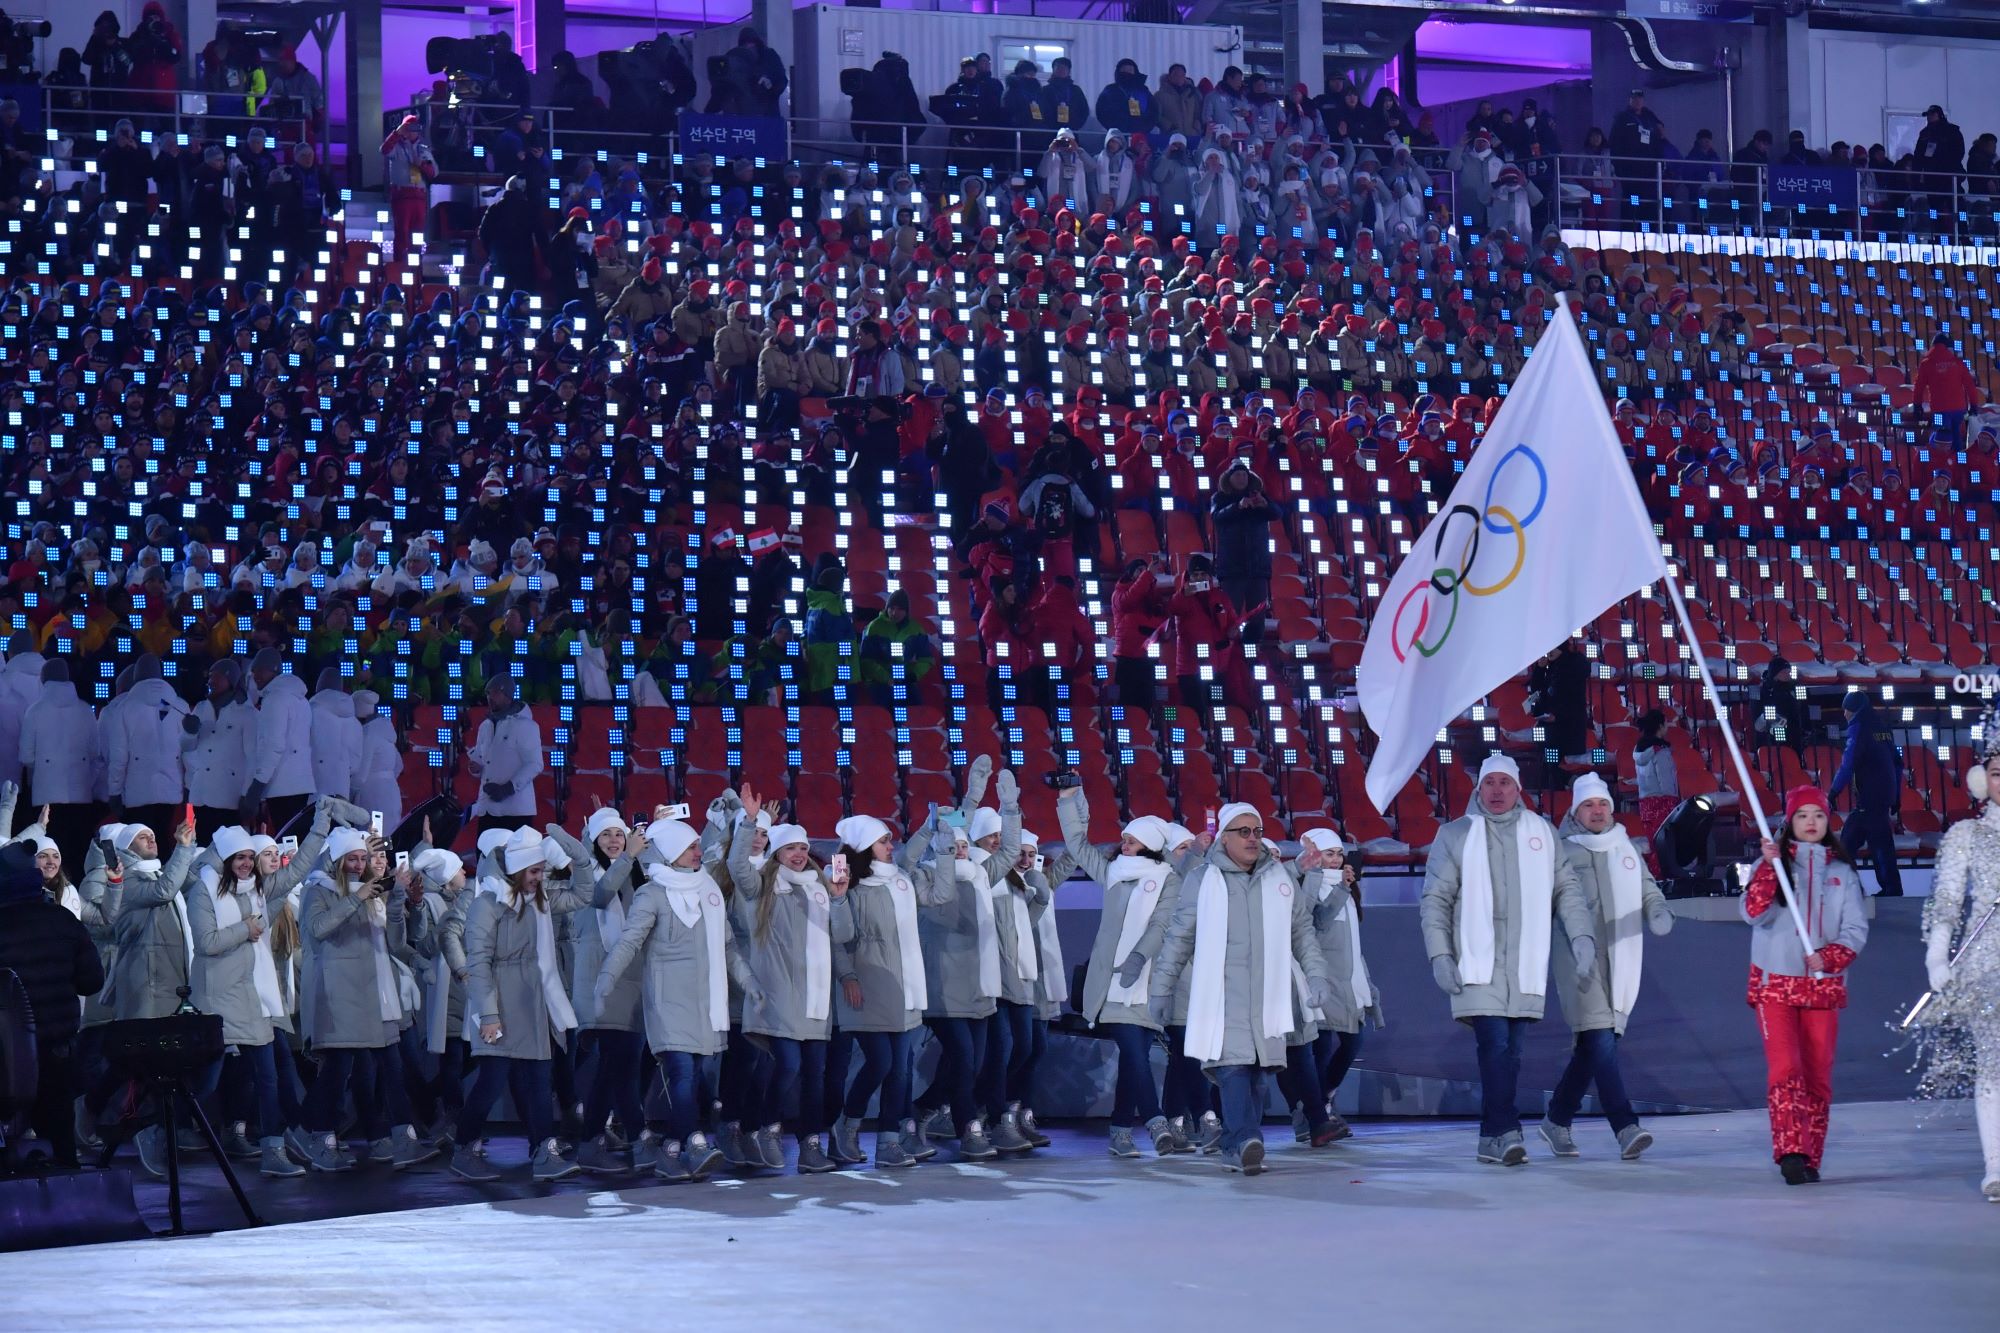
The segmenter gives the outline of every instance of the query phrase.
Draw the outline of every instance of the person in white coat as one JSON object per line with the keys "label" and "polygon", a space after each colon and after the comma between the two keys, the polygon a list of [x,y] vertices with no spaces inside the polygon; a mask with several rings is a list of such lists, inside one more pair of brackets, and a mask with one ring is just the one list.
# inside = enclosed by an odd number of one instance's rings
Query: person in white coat
{"label": "person in white coat", "polygon": [[1298,1079],[1319,1098],[1322,1111],[1300,1108],[1307,1113],[1294,1116],[1295,1134],[1302,1126],[1315,1146],[1353,1136],[1351,1128],[1334,1109],[1335,1095],[1361,1048],[1364,1019],[1382,1027],[1380,990],[1372,983],[1361,947],[1359,874],[1336,830],[1321,828],[1306,831],[1300,838],[1305,850],[1293,867],[1301,873],[1301,891],[1307,900],[1336,995],[1335,1008],[1321,1011],[1310,1053],[1309,1076]]}
{"label": "person in white coat", "polygon": [[1058,132],[1050,148],[1041,161],[1037,179],[1043,189],[1043,207],[1051,220],[1057,211],[1067,208],[1081,215],[1088,215],[1095,207],[1094,169],[1090,157],[1083,152],[1073,131],[1067,128]]}
{"label": "person in white coat", "polygon": [[101,821],[101,808],[96,804],[94,763],[98,750],[98,724],[89,706],[78,697],[67,659],[54,658],[41,667],[38,697],[23,714],[17,754],[33,804],[50,809],[46,833],[61,849],[66,864],[83,865],[91,832]]}
{"label": "person in white coat", "polygon": [[538,722],[518,699],[513,679],[505,675],[494,678],[487,686],[488,717],[482,721],[467,757],[480,785],[480,796],[473,806],[481,830],[501,828],[512,830],[531,823],[537,810],[534,779],[543,772],[543,740]]}
{"label": "person in white coat", "polygon": [[14,633],[7,642],[5,669],[0,671],[0,781],[20,782],[23,775],[18,746],[23,715],[40,693],[40,674],[45,658],[36,648],[33,636],[26,629]]}
{"label": "person in white coat", "polygon": [[362,808],[382,813],[385,829],[393,830],[402,822],[403,802],[399,781],[404,761],[398,748],[395,722],[380,707],[379,697],[374,691],[363,690],[353,693],[352,700],[356,719],[362,731],[362,760],[355,801]]}
{"label": "person in white coat", "polygon": [[218,829],[237,822],[256,761],[255,750],[259,716],[244,692],[242,663],[231,657],[213,663],[207,677],[208,696],[182,717],[181,751],[188,803],[194,804],[198,841],[210,842]]}
{"label": "person in white coat", "polygon": [[323,668],[309,703],[311,745],[314,795],[357,801],[363,763],[363,736],[351,696],[346,692],[338,667]]}
{"label": "person in white coat", "polygon": [[251,660],[251,677],[257,688],[258,725],[252,779],[246,789],[241,810],[243,824],[250,827],[259,806],[263,806],[272,830],[281,830],[307,805],[314,788],[312,740],[312,712],[303,680],[285,670],[283,658],[276,648],[265,648]]}
{"label": "person in white coat", "polygon": [[114,720],[103,728],[107,786],[113,816],[158,829],[173,826],[179,819],[186,792],[180,745],[187,708],[163,678],[159,657],[147,652],[134,662],[134,682]]}

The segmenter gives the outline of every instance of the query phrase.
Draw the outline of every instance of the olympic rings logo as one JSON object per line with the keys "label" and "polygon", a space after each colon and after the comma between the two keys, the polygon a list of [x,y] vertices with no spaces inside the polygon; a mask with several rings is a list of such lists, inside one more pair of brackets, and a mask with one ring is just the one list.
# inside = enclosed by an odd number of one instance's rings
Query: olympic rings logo
{"label": "olympic rings logo", "polygon": [[[1461,591],[1475,597],[1491,597],[1507,589],[1522,573],[1528,549],[1526,531],[1542,513],[1548,497],[1548,473],[1539,455],[1525,444],[1517,444],[1503,456],[1488,480],[1483,505],[1479,509],[1457,503],[1434,524],[1433,559],[1437,562],[1429,579],[1412,587],[1397,607],[1392,618],[1391,645],[1398,662],[1406,661],[1411,648],[1425,658],[1436,656],[1450,636],[1459,612]],[[1494,499],[1499,482],[1517,456],[1533,469],[1537,488],[1533,504],[1524,516]],[[1511,566],[1498,578],[1486,584],[1473,581],[1483,533],[1512,538],[1515,543]],[[1409,604],[1429,589],[1450,600],[1444,626],[1428,644],[1423,639],[1432,621],[1432,602],[1427,599],[1420,605],[1412,631],[1406,638],[1401,628]],[[1469,524],[1459,549],[1455,568],[1447,562],[1447,540],[1462,518]]]}

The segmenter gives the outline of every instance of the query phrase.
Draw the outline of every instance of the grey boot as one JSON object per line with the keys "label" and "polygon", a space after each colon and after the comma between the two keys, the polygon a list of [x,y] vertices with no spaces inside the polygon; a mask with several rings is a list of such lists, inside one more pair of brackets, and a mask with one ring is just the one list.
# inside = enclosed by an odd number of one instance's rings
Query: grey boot
{"label": "grey boot", "polygon": [[1654,1142],[1654,1135],[1637,1124],[1633,1124],[1619,1131],[1617,1136],[1620,1147],[1621,1160],[1632,1161],[1637,1160]]}
{"label": "grey boot", "polygon": [[1499,1136],[1480,1136],[1477,1142],[1476,1160],[1484,1164],[1505,1165]]}
{"label": "grey boot", "polygon": [[1003,1153],[1016,1154],[1028,1152],[1033,1146],[1019,1131],[1016,1111],[1011,1108],[1002,1113],[995,1125],[990,1141],[995,1150]]}
{"label": "grey boot", "polygon": [[785,1168],[785,1156],[780,1138],[780,1126],[773,1124],[757,1131],[745,1139],[746,1155],[752,1165],[780,1171]]}
{"label": "grey boot", "polygon": [[152,1124],[140,1130],[134,1140],[142,1168],[149,1176],[157,1180],[166,1180],[166,1137],[164,1127]]}
{"label": "grey boot", "polygon": [[919,1162],[931,1160],[937,1153],[937,1148],[931,1141],[932,1116],[927,1114],[919,1114],[912,1122],[914,1129],[905,1139],[904,1147]]}
{"label": "grey boot", "polygon": [[226,1157],[236,1160],[250,1160],[260,1157],[260,1147],[248,1138],[246,1122],[236,1121],[227,1126],[219,1137],[222,1149]]}
{"label": "grey boot", "polygon": [[726,1122],[720,1127],[715,1145],[722,1162],[733,1170],[749,1169],[761,1165],[761,1160],[754,1160],[747,1149],[739,1122]]}
{"label": "grey boot", "polygon": [[655,1175],[658,1179],[671,1183],[683,1183],[692,1179],[681,1143],[677,1140],[667,1140],[659,1148]]}
{"label": "grey boot", "polygon": [[1033,1108],[1024,1108],[1017,1117],[1017,1128],[1034,1148],[1045,1148],[1051,1145],[1052,1141],[1049,1136],[1042,1132],[1037,1125]]}
{"label": "grey boot", "polygon": [[532,1179],[539,1184],[563,1180],[578,1174],[581,1169],[577,1164],[565,1158],[560,1154],[558,1141],[552,1137],[545,1140],[534,1155],[531,1171]]}
{"label": "grey boot", "polygon": [[1133,1132],[1130,1127],[1112,1126],[1109,1132],[1109,1154],[1115,1158],[1127,1159],[1140,1157],[1140,1153],[1134,1143]]}
{"label": "grey boot", "polygon": [[835,1162],[843,1164],[859,1164],[866,1160],[861,1150],[858,1139],[860,1126],[858,1122],[843,1115],[836,1120],[831,1134],[830,1155]]}
{"label": "grey boot", "polygon": [[353,1169],[353,1158],[342,1149],[336,1136],[331,1133],[320,1134],[306,1133],[302,1136],[305,1163],[311,1170],[331,1173]]}
{"label": "grey boot", "polygon": [[1172,1151],[1177,1154],[1186,1154],[1195,1152],[1195,1145],[1185,1116],[1177,1116],[1169,1119],[1168,1125],[1173,1137]]}
{"label": "grey boot", "polygon": [[1312,1138],[1311,1124],[1301,1104],[1291,1109],[1290,1120],[1295,1142],[1308,1144]]}
{"label": "grey boot", "polygon": [[983,1123],[977,1117],[969,1122],[958,1138],[958,1155],[960,1160],[977,1161],[990,1160],[998,1155],[998,1150],[988,1141]]}
{"label": "grey boot", "polygon": [[406,1124],[397,1126],[391,1131],[390,1140],[393,1147],[392,1168],[399,1171],[427,1162],[440,1154],[434,1142],[417,1134],[413,1126]]}
{"label": "grey boot", "polygon": [[1151,1137],[1156,1156],[1165,1157],[1178,1151],[1177,1142],[1170,1124],[1164,1116],[1156,1116],[1147,1122],[1147,1129]]}
{"label": "grey boot", "polygon": [[1218,1115],[1214,1111],[1202,1112],[1199,1124],[1199,1149],[1205,1155],[1212,1155],[1220,1151],[1222,1132],[1222,1126]]}
{"label": "grey boot", "polygon": [[579,1169],[596,1174],[622,1174],[631,1169],[626,1160],[624,1154],[610,1146],[605,1135],[580,1145],[575,1161]]}
{"label": "grey boot", "polygon": [[455,1150],[448,1169],[455,1175],[473,1183],[487,1183],[500,1178],[500,1172],[487,1161],[474,1145],[462,1145]]}
{"label": "grey boot", "polygon": [[698,1131],[687,1140],[684,1158],[689,1178],[696,1181],[706,1180],[725,1159],[721,1150],[709,1141],[705,1135]]}
{"label": "grey boot", "polygon": [[800,1174],[819,1174],[836,1170],[838,1164],[828,1157],[822,1147],[822,1136],[814,1134],[802,1136],[798,1139],[798,1152],[797,1167]]}
{"label": "grey boot", "polygon": [[1331,1143],[1353,1137],[1353,1130],[1343,1117],[1329,1111],[1326,1122],[1332,1131]]}
{"label": "grey boot", "polygon": [[1528,1157],[1522,1132],[1515,1129],[1500,1136],[1498,1142],[1503,1164],[1509,1166],[1519,1166],[1527,1163]]}
{"label": "grey boot", "polygon": [[204,1153],[208,1151],[208,1144],[199,1131],[190,1126],[183,1125],[178,1132],[177,1139],[182,1156],[192,1153]]}
{"label": "grey boot", "polygon": [[385,1136],[371,1142],[367,1161],[376,1164],[390,1164],[394,1162],[396,1151],[396,1144],[393,1137]]}
{"label": "grey boot", "polygon": [[649,1131],[642,1131],[632,1146],[632,1169],[636,1172],[653,1172],[660,1163],[662,1156],[660,1140]]}
{"label": "grey boot", "polygon": [[1545,1117],[1539,1124],[1538,1133],[1557,1158],[1576,1158],[1581,1156],[1570,1127],[1557,1124]]}
{"label": "grey boot", "polygon": [[261,1139],[259,1174],[263,1176],[274,1178],[290,1178],[306,1175],[306,1169],[292,1160],[286,1150],[282,1136],[272,1136]]}
{"label": "grey boot", "polygon": [[[904,1149],[902,1131],[880,1130],[876,1136],[875,1163],[878,1169],[893,1169],[913,1167],[916,1163],[915,1159]],[[909,1128],[914,1132],[914,1121]]]}
{"label": "grey boot", "polygon": [[1227,1169],[1249,1175],[1259,1174],[1264,1170],[1265,1147],[1261,1140],[1253,1138],[1244,1142],[1238,1149],[1221,1152],[1223,1163]]}

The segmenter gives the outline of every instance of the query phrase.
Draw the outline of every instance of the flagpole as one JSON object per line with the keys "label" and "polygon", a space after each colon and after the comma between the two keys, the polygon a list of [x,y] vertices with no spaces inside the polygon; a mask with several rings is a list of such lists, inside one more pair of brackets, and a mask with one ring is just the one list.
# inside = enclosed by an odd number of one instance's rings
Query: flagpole
{"label": "flagpole", "polygon": [[[1680,587],[1678,569],[1669,563],[1665,583],[1679,623],[1741,785],[1741,797],[1749,804],[1762,839],[1771,840],[1771,832],[1764,812],[1758,799],[1745,757],[1739,747],[1689,617]],[[1780,858],[1771,863],[1784,894],[1789,914],[1807,955],[1816,951],[1793,890],[1787,869]],[[1814,977],[1826,975],[1815,971]]]}

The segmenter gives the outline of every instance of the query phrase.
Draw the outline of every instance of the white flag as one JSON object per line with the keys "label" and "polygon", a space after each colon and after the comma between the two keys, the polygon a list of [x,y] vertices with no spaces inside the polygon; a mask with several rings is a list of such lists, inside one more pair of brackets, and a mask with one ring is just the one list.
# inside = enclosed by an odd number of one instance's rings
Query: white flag
{"label": "white flag", "polygon": [[1379,603],[1357,672],[1359,703],[1380,740],[1365,782],[1376,808],[1386,813],[1396,793],[1417,769],[1441,728],[1490,691],[1508,681],[1624,597],[1667,575],[1667,568],[1578,329],[1565,303],[1561,305],[1441,511],[1406,554]]}

